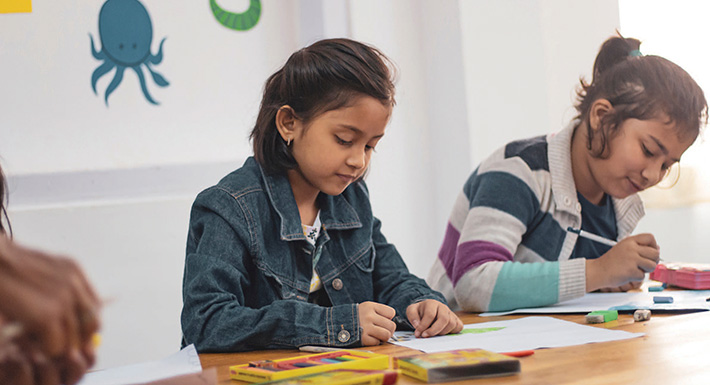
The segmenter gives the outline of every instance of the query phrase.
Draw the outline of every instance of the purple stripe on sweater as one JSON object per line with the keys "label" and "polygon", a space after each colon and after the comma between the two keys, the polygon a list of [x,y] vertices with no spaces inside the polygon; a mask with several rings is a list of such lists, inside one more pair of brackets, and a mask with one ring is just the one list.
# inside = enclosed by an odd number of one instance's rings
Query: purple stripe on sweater
{"label": "purple stripe on sweater", "polygon": [[457,246],[460,234],[456,228],[449,222],[446,230],[445,237],[439,252],[438,256],[445,268],[448,277],[451,279],[454,267]]}
{"label": "purple stripe on sweater", "polygon": [[453,285],[455,286],[460,278],[468,271],[486,262],[499,261],[505,262],[513,260],[513,256],[503,247],[495,243],[484,241],[469,241],[457,246],[458,241],[460,237],[460,234],[449,222],[443,244],[439,252],[439,258],[444,266],[447,274]]}

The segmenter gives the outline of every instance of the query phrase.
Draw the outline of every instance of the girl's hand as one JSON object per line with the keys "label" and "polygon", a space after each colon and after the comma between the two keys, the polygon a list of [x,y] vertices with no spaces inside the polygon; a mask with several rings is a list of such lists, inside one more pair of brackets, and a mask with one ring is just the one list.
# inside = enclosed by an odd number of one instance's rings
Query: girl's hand
{"label": "girl's hand", "polygon": [[396,324],[391,320],[397,313],[393,308],[383,304],[368,301],[358,304],[358,316],[360,327],[363,332],[361,341],[364,346],[378,345],[382,342],[388,341],[392,336],[396,328]]}
{"label": "girl's hand", "polygon": [[654,270],[660,258],[660,251],[653,235],[646,233],[628,237],[624,239],[599,258],[586,260],[586,291],[589,292],[603,288],[626,288],[629,282],[642,281],[646,273]]}
{"label": "girl's hand", "polygon": [[68,362],[64,359],[51,360],[42,353],[36,350],[26,350],[13,342],[5,341],[0,347],[0,383],[18,385],[55,385],[59,384],[70,385],[76,384],[88,368],[85,363],[73,362]]}
{"label": "girl's hand", "polygon": [[87,349],[92,343],[92,339],[99,327],[99,299],[83,273],[76,263],[67,258],[58,257],[20,246],[4,236],[0,236],[0,295],[3,299],[0,303],[0,313],[9,321],[17,323],[22,326],[22,336],[18,343],[21,349],[27,353],[28,349],[34,349],[52,361],[69,358],[69,362],[75,363],[77,351],[82,355],[81,361],[92,365],[95,358],[92,349]]}
{"label": "girl's hand", "polygon": [[16,344],[9,341],[0,342],[0,383],[5,384],[28,385],[34,385],[34,374],[31,362],[23,353]]}
{"label": "girl's hand", "polygon": [[421,337],[425,338],[434,336],[460,332],[463,328],[463,324],[459,317],[446,305],[436,300],[429,299],[412,304],[407,307],[406,312],[408,320],[415,328],[415,337]]}

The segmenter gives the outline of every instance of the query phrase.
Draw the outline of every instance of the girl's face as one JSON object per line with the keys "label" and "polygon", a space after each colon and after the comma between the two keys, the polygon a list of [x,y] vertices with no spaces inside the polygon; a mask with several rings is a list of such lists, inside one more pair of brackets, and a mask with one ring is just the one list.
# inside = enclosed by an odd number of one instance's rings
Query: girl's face
{"label": "girl's face", "polygon": [[293,124],[292,153],[298,165],[297,169],[289,172],[289,178],[294,189],[298,188],[315,193],[322,192],[331,195],[337,195],[343,192],[348,185],[362,176],[368,167],[373,150],[383,135],[391,113],[391,107],[383,105],[379,100],[368,96],[363,96],[356,99],[350,106],[325,112],[312,119],[306,127],[302,121],[295,120]]}
{"label": "girl's face", "polygon": [[655,185],[663,179],[671,165],[679,161],[681,156],[694,141],[695,137],[683,138],[678,136],[679,130],[663,117],[649,120],[627,119],[622,123],[616,136],[610,139],[608,145],[609,156],[605,158],[591,158],[589,163],[590,173],[596,184],[607,194],[616,198],[624,198]]}

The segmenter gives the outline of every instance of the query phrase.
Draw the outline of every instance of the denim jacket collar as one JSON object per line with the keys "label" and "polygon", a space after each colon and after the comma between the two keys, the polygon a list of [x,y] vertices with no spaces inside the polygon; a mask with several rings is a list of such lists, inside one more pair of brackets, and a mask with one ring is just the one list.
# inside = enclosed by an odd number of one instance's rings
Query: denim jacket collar
{"label": "denim jacket collar", "polygon": [[[268,197],[281,220],[280,233],[280,238],[287,241],[296,240],[305,240],[298,208],[286,174],[275,174],[269,176],[258,163]],[[331,230],[339,230],[359,228],[363,226],[356,211],[352,206],[342,195],[332,196],[320,193],[317,199],[320,207],[320,218],[323,228]],[[359,184],[355,183],[347,188],[360,188]]]}

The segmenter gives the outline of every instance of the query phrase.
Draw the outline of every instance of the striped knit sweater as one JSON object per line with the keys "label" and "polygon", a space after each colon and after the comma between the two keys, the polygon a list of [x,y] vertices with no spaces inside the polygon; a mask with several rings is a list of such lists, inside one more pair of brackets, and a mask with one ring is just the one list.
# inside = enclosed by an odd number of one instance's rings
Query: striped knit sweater
{"label": "striped knit sweater", "polygon": [[[480,164],[465,184],[455,203],[438,257],[429,274],[427,281],[431,287],[443,293],[452,309],[470,311],[501,311],[519,308],[544,306],[583,296],[586,290],[585,258],[570,259],[578,235],[566,231],[568,226],[581,227],[581,206],[577,199],[571,164],[571,140],[576,122],[572,122],[568,127],[558,133],[509,143]],[[616,216],[619,240],[629,235],[644,214],[643,206],[638,194],[622,199],[612,199]]]}

